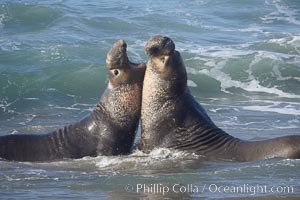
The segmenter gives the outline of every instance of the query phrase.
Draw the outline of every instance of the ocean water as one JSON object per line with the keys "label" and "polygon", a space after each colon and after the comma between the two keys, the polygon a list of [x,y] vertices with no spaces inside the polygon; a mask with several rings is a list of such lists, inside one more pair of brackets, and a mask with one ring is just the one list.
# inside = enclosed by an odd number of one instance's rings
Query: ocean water
{"label": "ocean water", "polygon": [[[158,34],[167,35],[173,39],[185,62],[188,73],[188,84],[194,96],[205,108],[215,123],[232,135],[244,139],[253,140],[266,139],[291,134],[300,134],[300,0],[254,0],[250,1],[228,0],[176,0],[156,1],[72,0],[1,0],[0,5],[0,134],[47,132],[79,120],[90,112],[98,101],[107,84],[107,76],[105,66],[106,53],[117,39],[127,40],[130,59],[135,62],[147,61],[143,48],[149,37]],[[156,149],[148,155],[135,150],[132,155],[111,157],[102,156],[55,162],[37,163],[8,162],[0,159],[0,199],[174,199],[197,199],[240,198],[273,199],[284,197],[291,199],[300,199],[300,160],[274,159],[243,163],[206,161],[194,155],[165,149]]]}

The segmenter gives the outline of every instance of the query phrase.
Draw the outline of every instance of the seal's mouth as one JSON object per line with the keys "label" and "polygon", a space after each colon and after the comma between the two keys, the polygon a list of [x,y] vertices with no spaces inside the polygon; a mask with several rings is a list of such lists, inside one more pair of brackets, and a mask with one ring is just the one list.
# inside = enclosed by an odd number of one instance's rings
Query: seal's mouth
{"label": "seal's mouth", "polygon": [[164,36],[157,35],[150,38],[145,46],[145,53],[149,56],[153,57],[154,56],[164,56],[171,55],[174,53],[175,49],[175,45],[173,41],[169,38]]}

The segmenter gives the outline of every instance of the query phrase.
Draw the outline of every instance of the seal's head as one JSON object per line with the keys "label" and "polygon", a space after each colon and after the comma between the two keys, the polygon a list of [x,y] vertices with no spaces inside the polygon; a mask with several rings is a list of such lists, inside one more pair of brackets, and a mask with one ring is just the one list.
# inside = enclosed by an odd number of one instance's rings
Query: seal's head
{"label": "seal's head", "polygon": [[127,46],[126,42],[123,40],[118,40],[109,51],[107,55],[106,62],[107,69],[109,70],[109,81],[110,87],[117,87],[121,85],[128,84],[132,84],[138,82],[142,82],[144,77],[145,67],[146,67],[144,63],[140,64],[136,64],[129,61],[128,57],[126,52]]}
{"label": "seal's head", "polygon": [[[149,60],[147,64],[147,68],[145,78],[144,85],[150,85],[154,86],[154,81],[156,81],[155,86],[157,88],[162,88],[165,92],[164,96],[168,96],[168,93],[173,93],[169,95],[171,95],[175,93],[179,93],[185,91],[187,87],[187,76],[186,69],[179,52],[175,50],[175,45],[173,41],[169,38],[164,36],[157,35],[150,38],[145,46],[145,53],[149,56]],[[163,94],[160,95],[163,96]]]}
{"label": "seal's head", "polygon": [[109,72],[109,81],[108,86],[101,98],[100,103],[101,106],[115,122],[124,126],[128,124],[133,121],[138,122],[140,116],[140,112],[142,91],[143,82],[146,66],[144,63],[138,64],[133,63],[129,61],[126,50],[127,46],[126,42],[123,40],[118,40],[112,47],[107,54],[106,62],[106,66]]}
{"label": "seal's head", "polygon": [[151,37],[148,41],[145,47],[145,52],[150,58],[148,65],[149,66],[153,69],[155,73],[159,74],[160,78],[164,79],[165,80],[170,80],[170,81],[186,79],[186,72],[184,64],[182,60],[179,52],[175,50],[175,45],[173,41],[169,38],[164,36],[156,35],[158,36]]}

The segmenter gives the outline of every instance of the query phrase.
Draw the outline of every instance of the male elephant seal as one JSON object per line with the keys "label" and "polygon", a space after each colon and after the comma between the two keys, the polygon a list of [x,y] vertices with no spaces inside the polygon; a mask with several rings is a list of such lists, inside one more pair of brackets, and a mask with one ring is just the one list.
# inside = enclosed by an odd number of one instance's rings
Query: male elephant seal
{"label": "male elephant seal", "polygon": [[141,149],[146,152],[151,150],[156,147],[165,147],[189,151],[209,158],[216,159],[240,161],[250,161],[275,157],[294,158],[300,158],[300,136],[289,136],[261,141],[243,141],[228,134],[219,128],[214,124],[200,104],[198,104],[190,92],[187,86],[187,75],[185,67],[179,52],[175,50],[175,45],[171,39],[161,36],[153,36],[147,43],[145,47],[145,52],[150,58],[147,64],[147,68],[145,73],[142,98],[141,121],[142,134]]}
{"label": "male elephant seal", "polygon": [[76,123],[47,134],[26,134],[6,135],[0,137],[0,157],[8,160],[25,161],[46,161],[67,158],[80,158],[86,156],[95,156],[99,154],[106,155],[111,155],[128,154],[133,144],[140,117],[142,86],[146,64],[134,64],[129,61],[126,52],[126,43],[121,39],[113,45],[107,55],[106,63],[109,74],[109,81],[108,86],[96,107],[92,113],[80,121]]}

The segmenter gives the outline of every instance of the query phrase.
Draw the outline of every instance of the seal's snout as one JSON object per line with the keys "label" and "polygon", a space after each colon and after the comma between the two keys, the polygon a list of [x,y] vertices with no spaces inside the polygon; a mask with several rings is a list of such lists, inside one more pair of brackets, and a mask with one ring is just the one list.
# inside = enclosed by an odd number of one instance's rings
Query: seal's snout
{"label": "seal's snout", "polygon": [[149,39],[145,47],[145,53],[149,56],[166,55],[170,55],[174,52],[175,48],[175,44],[174,43],[170,38],[164,36],[156,35],[158,36],[154,36]]}
{"label": "seal's snout", "polygon": [[108,69],[112,69],[117,68],[124,67],[128,66],[128,59],[126,51],[127,47],[127,45],[125,41],[123,40],[118,40],[112,47],[107,54],[106,63]]}

